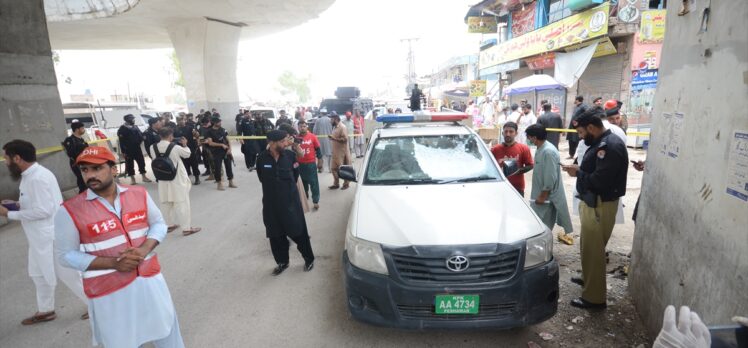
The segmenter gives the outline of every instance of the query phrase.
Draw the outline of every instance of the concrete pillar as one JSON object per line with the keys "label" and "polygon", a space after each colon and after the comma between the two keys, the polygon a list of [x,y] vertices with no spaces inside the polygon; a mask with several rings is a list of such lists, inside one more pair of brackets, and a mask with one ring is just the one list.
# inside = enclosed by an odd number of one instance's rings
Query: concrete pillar
{"label": "concrete pillar", "polygon": [[[31,142],[39,149],[60,145],[67,134],[67,128],[58,91],[46,21],[43,0],[0,0],[0,60],[0,146],[13,139],[23,139]],[[69,167],[68,159],[62,151],[38,156],[39,163],[51,170],[56,176],[63,190],[69,189],[75,186],[75,179]],[[3,163],[0,167],[0,198],[18,198],[18,183],[12,181]]]}
{"label": "concrete pillar", "polygon": [[[678,17],[678,3],[669,3],[667,11],[667,26],[654,105],[651,137],[641,191],[641,196],[633,246],[629,289],[641,318],[653,336],[661,327],[664,308],[668,305],[687,305],[697,312],[708,326],[730,324],[731,316],[748,314],[748,198],[737,193],[747,191],[748,170],[745,140],[736,139],[736,133],[748,133],[748,37],[748,2],[743,1],[695,2],[687,16]],[[702,29],[704,6],[711,6],[708,24]]]}
{"label": "concrete pillar", "polygon": [[189,111],[195,113],[202,109],[210,110],[215,107],[221,115],[223,120],[223,127],[231,131],[234,127],[234,116],[238,112],[239,104],[236,69],[238,45],[241,27],[204,18],[169,27],[169,34],[180,64],[185,84]]}

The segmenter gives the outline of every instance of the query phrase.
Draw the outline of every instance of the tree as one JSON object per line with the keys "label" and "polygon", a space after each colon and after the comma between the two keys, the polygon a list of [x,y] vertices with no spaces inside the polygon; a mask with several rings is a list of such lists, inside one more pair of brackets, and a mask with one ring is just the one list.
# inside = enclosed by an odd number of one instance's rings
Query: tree
{"label": "tree", "polygon": [[282,73],[278,78],[278,82],[282,88],[280,92],[282,95],[295,94],[300,102],[307,102],[310,98],[311,93],[308,84],[311,76],[299,77],[292,72],[287,70]]}
{"label": "tree", "polygon": [[170,56],[173,71],[176,73],[176,77],[174,78],[173,85],[176,87],[180,87],[184,88],[185,84],[183,76],[181,69],[181,65],[177,56],[176,52],[172,49]]}

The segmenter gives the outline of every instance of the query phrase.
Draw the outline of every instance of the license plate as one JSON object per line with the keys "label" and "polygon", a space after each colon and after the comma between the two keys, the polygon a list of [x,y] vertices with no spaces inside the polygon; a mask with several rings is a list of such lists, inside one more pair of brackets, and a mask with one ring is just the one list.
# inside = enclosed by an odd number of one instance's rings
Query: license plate
{"label": "license plate", "polygon": [[479,307],[479,295],[435,295],[435,314],[477,314]]}

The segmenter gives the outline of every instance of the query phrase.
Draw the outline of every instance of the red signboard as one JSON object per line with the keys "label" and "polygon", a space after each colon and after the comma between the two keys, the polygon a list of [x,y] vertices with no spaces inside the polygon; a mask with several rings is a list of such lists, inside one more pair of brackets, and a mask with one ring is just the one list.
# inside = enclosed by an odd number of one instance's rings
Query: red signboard
{"label": "red signboard", "polygon": [[530,70],[539,70],[551,68],[555,66],[555,53],[545,54],[540,56],[532,57],[524,60]]}
{"label": "red signboard", "polygon": [[511,29],[512,33],[512,37],[518,37],[535,29],[535,16],[536,2],[534,1],[524,5],[524,10],[520,9],[516,11],[512,12],[512,24]]}

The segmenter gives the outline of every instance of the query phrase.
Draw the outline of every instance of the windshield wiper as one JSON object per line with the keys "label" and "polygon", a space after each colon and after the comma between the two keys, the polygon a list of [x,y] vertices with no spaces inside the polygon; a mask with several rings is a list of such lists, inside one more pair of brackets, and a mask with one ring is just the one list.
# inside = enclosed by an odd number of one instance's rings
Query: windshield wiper
{"label": "windshield wiper", "polygon": [[488,181],[489,180],[497,180],[498,178],[485,175],[480,176],[463,178],[450,180],[445,180],[438,182],[441,184],[445,184],[459,182],[463,183],[468,182]]}
{"label": "windshield wiper", "polygon": [[382,180],[378,180],[372,184],[379,185],[411,185],[428,184],[441,183],[440,181],[429,178],[415,178],[411,179],[404,179]]}

